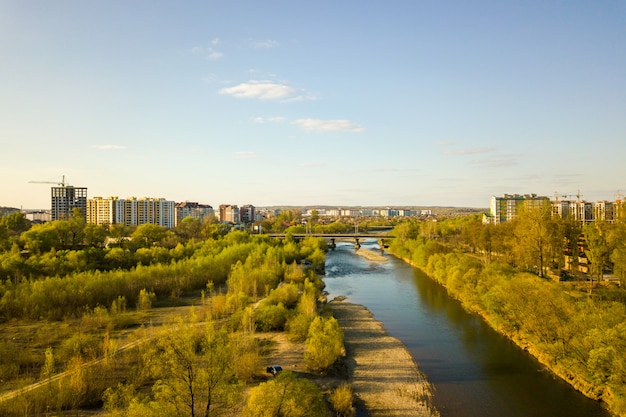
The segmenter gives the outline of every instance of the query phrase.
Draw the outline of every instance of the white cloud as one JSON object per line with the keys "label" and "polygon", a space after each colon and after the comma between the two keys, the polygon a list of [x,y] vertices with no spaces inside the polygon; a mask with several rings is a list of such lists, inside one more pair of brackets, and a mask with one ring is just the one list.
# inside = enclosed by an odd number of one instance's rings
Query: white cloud
{"label": "white cloud", "polygon": [[114,145],[108,144],[110,145],[94,145],[93,147],[100,150],[121,150],[126,149],[126,147],[121,145]]}
{"label": "white cloud", "polygon": [[295,93],[295,89],[283,84],[279,84],[268,81],[258,81],[252,80],[246,83],[242,83],[236,86],[223,88],[219,90],[220,94],[230,95],[236,98],[255,98],[263,100],[272,100],[289,98]]}
{"label": "white cloud", "polygon": [[251,46],[256,49],[271,49],[276,47],[280,44],[278,42],[270,39],[267,39],[263,40],[251,40],[250,43]]}
{"label": "white cloud", "polygon": [[254,151],[239,151],[235,153],[235,158],[238,159],[255,159],[259,157],[258,153]]}
{"label": "white cloud", "polygon": [[217,60],[222,58],[223,57],[223,53],[218,51],[211,47],[194,47],[190,50],[194,55],[201,56],[208,60]]}
{"label": "white cloud", "polygon": [[254,122],[259,123],[281,123],[286,121],[287,119],[284,117],[277,116],[274,116],[270,117],[258,117],[254,118]]}
{"label": "white cloud", "polygon": [[365,130],[364,128],[348,120],[324,120],[307,118],[309,119],[298,119],[293,122],[293,124],[297,125],[304,130],[309,131],[325,132],[332,131],[342,131],[361,132]]}

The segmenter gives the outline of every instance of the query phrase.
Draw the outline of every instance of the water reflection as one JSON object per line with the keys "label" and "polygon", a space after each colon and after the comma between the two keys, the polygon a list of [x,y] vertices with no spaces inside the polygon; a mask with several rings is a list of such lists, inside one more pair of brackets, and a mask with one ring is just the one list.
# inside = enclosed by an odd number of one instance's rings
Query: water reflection
{"label": "water reflection", "polygon": [[[444,288],[404,263],[389,256],[386,264],[371,264],[356,254],[350,244],[340,244],[335,251],[328,252],[327,261],[326,289],[330,298],[343,294],[353,302],[365,305],[385,326],[389,333],[403,341],[435,388],[435,404],[444,416],[509,416],[513,417],[544,416],[609,416],[598,403],[586,398],[542,368],[535,359],[487,326],[479,317],[467,314],[458,302],[448,297]],[[377,248],[374,242],[364,244],[364,248]]]}

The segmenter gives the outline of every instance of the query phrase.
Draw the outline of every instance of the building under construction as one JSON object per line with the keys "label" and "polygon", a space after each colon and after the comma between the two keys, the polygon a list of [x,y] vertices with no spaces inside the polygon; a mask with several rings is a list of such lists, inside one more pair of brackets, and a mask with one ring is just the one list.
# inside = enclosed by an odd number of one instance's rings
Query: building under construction
{"label": "building under construction", "polygon": [[51,187],[51,220],[66,220],[71,217],[74,209],[76,208],[80,209],[80,213],[86,220],[87,206],[87,187],[77,187],[66,185],[65,186]]}

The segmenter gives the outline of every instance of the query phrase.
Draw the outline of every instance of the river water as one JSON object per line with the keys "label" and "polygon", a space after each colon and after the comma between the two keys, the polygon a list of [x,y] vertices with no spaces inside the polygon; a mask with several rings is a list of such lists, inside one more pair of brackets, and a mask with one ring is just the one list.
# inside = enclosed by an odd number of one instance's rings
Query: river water
{"label": "river water", "polygon": [[[340,242],[335,250],[327,252],[325,282],[329,300],[340,295],[346,296],[350,302],[363,305],[371,311],[391,335],[402,341],[434,387],[435,405],[443,417],[533,417],[611,416],[598,402],[588,399],[543,368],[533,357],[493,330],[478,317],[465,312],[458,301],[448,297],[445,288],[405,263],[387,254],[387,262],[380,264],[371,263],[355,253],[354,245]],[[365,241],[362,248],[380,251],[377,243]]]}

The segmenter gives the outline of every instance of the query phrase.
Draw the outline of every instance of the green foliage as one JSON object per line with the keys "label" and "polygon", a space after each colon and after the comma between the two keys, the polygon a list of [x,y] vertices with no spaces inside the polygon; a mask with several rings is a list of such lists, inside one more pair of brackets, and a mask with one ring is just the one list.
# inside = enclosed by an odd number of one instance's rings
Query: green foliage
{"label": "green foliage", "polygon": [[59,348],[58,353],[59,358],[64,362],[68,362],[75,357],[87,360],[95,359],[102,354],[102,341],[97,336],[78,332],[74,334],[70,337],[64,340]]}
{"label": "green foliage", "polygon": [[294,308],[297,304],[300,298],[300,287],[296,284],[292,282],[283,284],[272,290],[268,296],[266,302],[274,304],[282,303],[285,307],[290,309]]}
{"label": "green foliage", "polygon": [[22,347],[11,340],[4,341],[0,341],[0,375],[3,380],[9,380],[18,376],[22,366],[26,366],[30,362],[27,354]]}
{"label": "green foliage", "polygon": [[151,309],[153,303],[156,299],[156,294],[153,292],[147,291],[145,288],[140,291],[138,298],[137,305],[137,310],[141,311],[145,311]]}
{"label": "green foliage", "polygon": [[324,318],[318,315],[311,323],[305,345],[305,362],[308,368],[315,372],[327,373],[343,353],[343,332],[337,321],[334,317]]}
{"label": "green foliage", "polygon": [[[480,226],[471,222],[459,228],[457,238],[451,239],[454,227],[439,228],[445,238],[436,242],[420,237],[407,240],[402,244],[398,238],[392,245],[393,252],[410,259],[430,276],[445,286],[451,296],[460,300],[466,309],[480,313],[490,324],[503,333],[532,346],[532,351],[558,374],[567,377],[580,387],[586,387],[587,395],[599,398],[604,391],[612,394],[603,396],[613,410],[626,410],[626,310],[621,298],[613,301],[609,296],[622,290],[580,294],[569,284],[542,279],[536,275],[547,275],[552,265],[563,265],[561,257],[565,245],[573,239],[577,241],[580,229],[556,222],[543,212],[526,212],[515,221],[495,226]],[[621,275],[626,270],[620,262],[626,228],[619,224],[593,224],[585,228],[585,235],[589,237],[589,256],[596,265],[595,279],[600,278],[604,264],[616,260],[615,269]],[[469,248],[470,254],[460,250]],[[454,242],[454,247],[445,242]],[[521,272],[529,269],[532,273]]]}
{"label": "green foliage", "polygon": [[288,333],[289,339],[295,342],[298,342],[306,340],[312,320],[313,319],[302,313],[297,313],[288,318],[287,323],[286,321],[285,329]]}
{"label": "green foliage", "polygon": [[305,379],[299,379],[290,371],[284,371],[274,379],[259,385],[251,390],[244,412],[245,417],[321,417],[326,415],[322,392],[314,383]]}
{"label": "green foliage", "polygon": [[241,390],[236,382],[234,370],[234,349],[226,329],[217,330],[213,323],[209,322],[200,326],[194,326],[194,317],[185,320],[178,320],[175,332],[167,331],[158,337],[152,349],[147,352],[144,359],[156,381],[152,389],[155,402],[161,405],[167,410],[173,405],[186,409],[184,414],[189,416],[202,415],[207,416],[230,407],[237,401]]}
{"label": "green foliage", "polygon": [[289,314],[289,310],[281,303],[273,304],[263,301],[256,310],[257,327],[262,331],[279,331],[283,330],[287,321]]}
{"label": "green foliage", "polygon": [[353,398],[352,389],[350,385],[346,384],[342,384],[333,391],[330,396],[330,401],[333,407],[336,412],[338,417],[353,417],[356,412],[355,408],[353,405]]}

